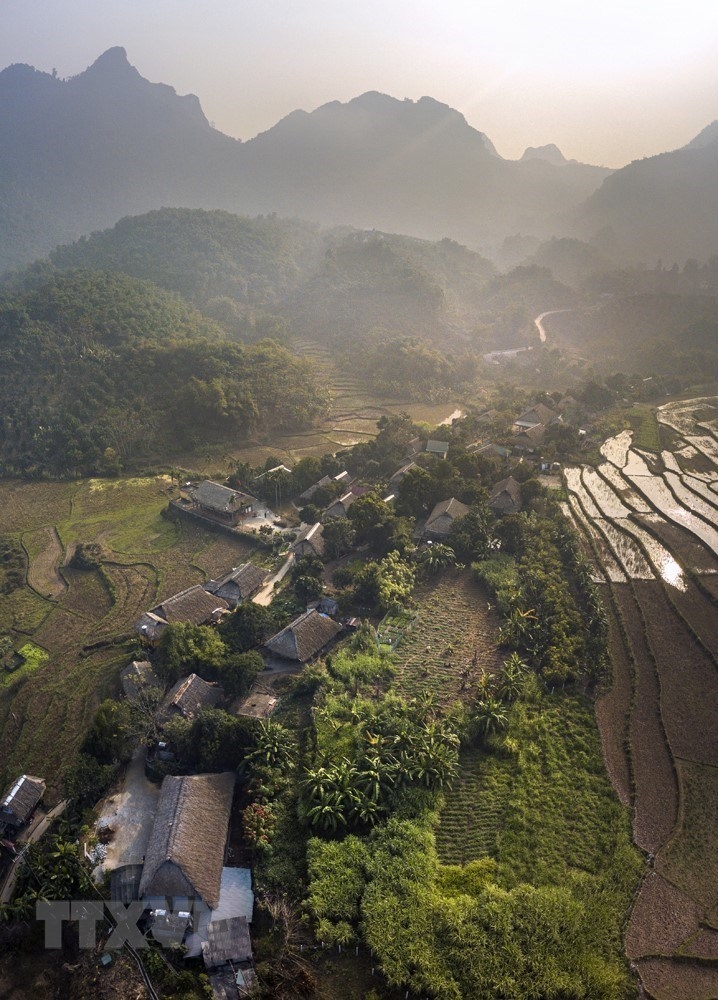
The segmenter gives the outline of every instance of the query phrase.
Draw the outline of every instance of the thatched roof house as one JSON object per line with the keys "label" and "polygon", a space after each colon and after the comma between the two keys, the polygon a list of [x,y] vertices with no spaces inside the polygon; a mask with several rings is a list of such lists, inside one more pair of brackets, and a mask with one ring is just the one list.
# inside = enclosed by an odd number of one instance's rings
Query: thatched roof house
{"label": "thatched roof house", "polygon": [[263,585],[270,576],[267,571],[253,563],[245,563],[230,572],[218,580],[211,580],[203,586],[206,591],[225,600],[231,609],[240,603],[254,595]]}
{"label": "thatched roof house", "polygon": [[512,514],[521,510],[521,486],[511,475],[496,484],[491,493],[489,503],[490,509],[496,513],[502,515]]}
{"label": "thatched roof house", "polygon": [[329,475],[325,475],[318,481],[310,486],[297,498],[300,502],[307,503],[320,488],[330,486],[334,481]]}
{"label": "thatched roof house", "polygon": [[436,504],[429,516],[420,534],[422,538],[432,540],[445,541],[455,520],[467,514],[470,508],[455,498],[451,498]]}
{"label": "thatched roof house", "polygon": [[546,429],[543,424],[538,424],[533,426],[526,428],[511,438],[509,442],[514,449],[518,451],[534,452],[543,442],[545,437]]}
{"label": "thatched roof house", "polygon": [[209,593],[199,583],[185,590],[168,598],[145,613],[136,624],[135,629],[142,638],[151,643],[157,643],[168,624],[183,623],[198,625],[213,623],[221,618],[224,611],[228,610],[228,603],[222,598]]}
{"label": "thatched roof house", "polygon": [[0,826],[6,826],[18,828],[26,823],[45,792],[46,784],[42,778],[24,774],[16,779],[0,801]]}
{"label": "thatched roof house", "polygon": [[196,674],[192,673],[188,676],[180,679],[174,684],[165,697],[162,706],[162,713],[165,718],[169,718],[174,714],[179,714],[191,722],[203,709],[216,706],[222,698],[223,693],[221,687],[207,682]]}
{"label": "thatched roof house", "polygon": [[165,777],[162,784],[154,822],[146,851],[140,890],[141,898],[154,896],[200,898],[211,908],[216,908],[219,902],[222,872],[236,776],[231,771],[219,774]]}
{"label": "thatched roof house", "polygon": [[538,403],[520,415],[514,422],[514,426],[518,431],[539,425],[548,426],[561,420],[560,414],[546,406],[544,403]]}
{"label": "thatched roof house", "polygon": [[323,525],[319,522],[309,526],[305,526],[298,534],[296,540],[291,544],[290,548],[297,558],[308,556],[315,556],[319,558],[323,557],[325,549],[325,545],[323,537]]}
{"label": "thatched roof house", "polygon": [[232,525],[236,524],[243,515],[251,512],[257,501],[255,497],[206,479],[195,489],[191,493],[191,499],[202,514]]}
{"label": "thatched roof house", "polygon": [[305,662],[314,657],[342,631],[341,624],[315,610],[311,609],[301,615],[265,643],[266,648],[277,655],[290,660]]}
{"label": "thatched roof house", "polygon": [[339,517],[347,517],[348,510],[359,496],[350,490],[335,500],[330,506],[326,508],[323,514],[324,520]]}
{"label": "thatched roof house", "polygon": [[417,468],[417,463],[413,461],[404,464],[393,473],[389,480],[389,484],[393,486],[398,486],[405,477],[412,469]]}

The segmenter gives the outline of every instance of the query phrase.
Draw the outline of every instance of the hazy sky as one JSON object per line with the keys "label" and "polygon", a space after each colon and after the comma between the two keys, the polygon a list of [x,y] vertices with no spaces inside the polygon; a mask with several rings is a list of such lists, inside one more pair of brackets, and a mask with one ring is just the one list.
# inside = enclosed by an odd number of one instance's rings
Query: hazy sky
{"label": "hazy sky", "polygon": [[129,60],[150,81],[169,83],[181,94],[196,93],[208,118],[223,132],[247,140],[296,108],[312,109],[330,100],[346,101],[370,89],[401,98],[431,96],[462,111],[471,125],[487,134],[503,157],[518,158],[526,146],[556,142],[567,157],[614,167],[634,159],[681,146],[718,116],[718,0],[398,0],[0,0],[0,68],[21,61],[66,77],[80,72],[111,45],[125,46]]}

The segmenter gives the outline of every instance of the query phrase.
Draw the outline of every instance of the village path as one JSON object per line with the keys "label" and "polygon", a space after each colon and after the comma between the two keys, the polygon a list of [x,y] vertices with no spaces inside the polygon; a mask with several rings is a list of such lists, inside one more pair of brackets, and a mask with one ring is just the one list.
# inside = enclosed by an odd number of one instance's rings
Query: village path
{"label": "village path", "polygon": [[12,867],[0,892],[0,906],[9,903],[12,899],[16,882],[24,853],[28,845],[40,839],[57,817],[63,813],[67,805],[67,801],[63,800],[49,812],[43,816],[28,832],[25,845],[14,860]]}
{"label": "village path", "polygon": [[146,750],[142,745],[134,753],[126,772],[120,789],[105,800],[97,823],[99,830],[103,825],[113,830],[113,837],[107,845],[107,853],[103,863],[103,869],[110,870],[124,864],[138,864],[143,861],[150,835],[160,791],[159,786],[149,781],[144,771]]}
{"label": "village path", "polygon": [[268,606],[271,602],[275,585],[281,581],[288,572],[294,560],[294,556],[291,552],[285,561],[278,571],[270,578],[252,599],[253,603],[264,606]]}

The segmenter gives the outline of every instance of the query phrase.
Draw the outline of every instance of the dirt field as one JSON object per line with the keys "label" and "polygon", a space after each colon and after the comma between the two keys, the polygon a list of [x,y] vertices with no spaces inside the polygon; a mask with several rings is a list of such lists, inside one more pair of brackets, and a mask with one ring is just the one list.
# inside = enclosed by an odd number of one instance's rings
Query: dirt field
{"label": "dirt field", "polygon": [[[718,757],[718,554],[709,548],[710,537],[687,512],[683,528],[679,504],[690,501],[688,511],[699,506],[679,484],[675,472],[664,477],[675,486],[669,521],[656,504],[666,499],[662,469],[676,469],[690,452],[696,430],[690,402],[684,402],[671,446],[674,454],[663,453],[663,462],[643,467],[634,452],[617,447],[604,452],[620,469],[627,459],[634,471],[633,482],[654,507],[652,514],[634,514],[630,517],[668,549],[685,574],[682,586],[670,579],[634,580],[609,584],[617,614],[608,611],[614,686],[596,705],[606,763],[619,796],[626,802],[627,775],[631,782],[635,842],[654,856],[655,869],[645,880],[632,912],[626,935],[627,955],[636,960],[647,994],[657,1000],[714,1000],[718,995]],[[703,454],[698,489],[704,505],[711,499],[707,491],[718,486],[718,443],[711,426],[700,429]],[[632,670],[632,697],[627,701]]]}

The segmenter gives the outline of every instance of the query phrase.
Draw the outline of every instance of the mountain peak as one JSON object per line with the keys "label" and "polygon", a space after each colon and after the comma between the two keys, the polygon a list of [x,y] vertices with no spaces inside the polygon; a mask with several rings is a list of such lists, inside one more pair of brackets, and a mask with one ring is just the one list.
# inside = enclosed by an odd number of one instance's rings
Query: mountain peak
{"label": "mountain peak", "polygon": [[105,79],[113,81],[134,77],[140,77],[139,72],[129,63],[125,47],[117,46],[109,49],[99,56],[91,66],[82,73],[80,77],[95,79]]}
{"label": "mountain peak", "polygon": [[552,143],[537,147],[527,147],[522,156],[520,162],[531,160],[542,160],[550,163],[554,165],[564,165],[573,161],[568,161],[564,156],[558,147],[555,144]]}
{"label": "mountain peak", "polygon": [[707,126],[693,139],[682,148],[685,149],[701,149],[711,145],[718,140],[718,120],[715,120]]}

